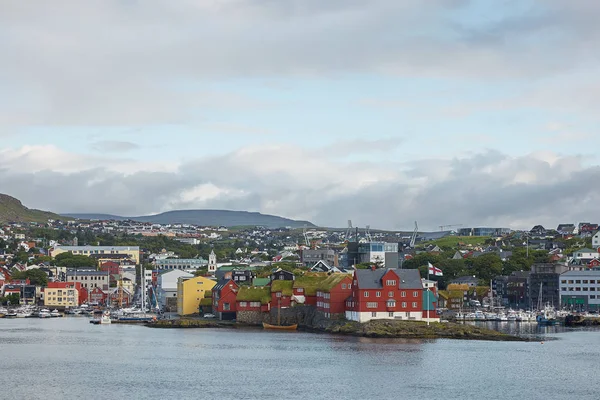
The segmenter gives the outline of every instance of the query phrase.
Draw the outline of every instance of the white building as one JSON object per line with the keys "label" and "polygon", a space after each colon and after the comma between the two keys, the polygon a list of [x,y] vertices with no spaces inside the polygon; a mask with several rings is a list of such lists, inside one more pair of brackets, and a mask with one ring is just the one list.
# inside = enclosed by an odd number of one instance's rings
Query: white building
{"label": "white building", "polygon": [[217,260],[216,255],[212,249],[210,255],[209,253],[208,272],[212,274],[213,274],[216,272],[217,268]]}
{"label": "white building", "polygon": [[83,288],[87,289],[91,291],[95,288],[99,288],[104,291],[109,289],[109,275],[108,271],[82,270],[73,269],[66,271],[66,282],[80,282]]}
{"label": "white building", "polygon": [[[173,303],[176,310],[177,284],[179,277],[186,277],[190,278],[194,276],[193,275],[182,270],[176,270],[178,269],[163,273],[158,276],[157,283],[157,299],[160,306],[163,307],[167,306],[167,303]],[[169,301],[170,298],[175,300]]]}
{"label": "white building", "polygon": [[156,269],[161,270],[194,270],[203,267],[207,265],[207,260],[200,258],[195,259],[158,259],[154,260],[153,264]]}
{"label": "white building", "polygon": [[596,249],[600,248],[600,231],[598,231],[592,238],[592,247]]}
{"label": "white building", "polygon": [[560,295],[560,303],[562,307],[584,310],[596,310],[600,309],[600,270],[593,270],[589,269],[582,271],[569,271],[560,275],[560,281],[559,285]]}

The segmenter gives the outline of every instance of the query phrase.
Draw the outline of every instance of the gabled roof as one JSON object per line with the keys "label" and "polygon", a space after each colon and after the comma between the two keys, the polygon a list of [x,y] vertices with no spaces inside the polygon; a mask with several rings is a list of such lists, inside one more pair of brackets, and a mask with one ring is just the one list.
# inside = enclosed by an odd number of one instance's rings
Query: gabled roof
{"label": "gabled roof", "polygon": [[271,292],[282,292],[284,296],[291,296],[293,292],[292,288],[293,288],[294,281],[290,280],[274,280],[271,284]]}
{"label": "gabled roof", "polygon": [[260,301],[264,305],[269,303],[271,299],[271,288],[267,286],[265,287],[258,287],[242,286],[239,291],[236,297],[236,301],[240,301],[255,302]]}
{"label": "gabled roof", "polygon": [[404,289],[422,289],[423,287],[419,271],[416,269],[378,269],[374,270],[366,269],[364,270],[356,270],[356,275],[358,282],[358,287],[361,289],[380,289],[383,287],[382,280],[383,276],[389,271],[392,271],[399,279],[399,288]]}
{"label": "gabled roof", "polygon": [[238,286],[232,279],[223,279],[219,281],[212,289],[213,292],[221,291],[222,289],[230,283],[235,285]]}

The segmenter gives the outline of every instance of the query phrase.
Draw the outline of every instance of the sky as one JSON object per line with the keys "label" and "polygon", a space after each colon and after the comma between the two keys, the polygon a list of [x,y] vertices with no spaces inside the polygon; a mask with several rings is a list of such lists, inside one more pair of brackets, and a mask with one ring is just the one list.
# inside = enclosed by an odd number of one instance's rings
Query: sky
{"label": "sky", "polygon": [[398,230],[411,228],[417,220],[421,229],[440,230],[439,225],[496,226],[527,230],[538,223],[553,229],[559,223],[598,222],[600,198],[600,167],[597,160],[600,119],[599,1],[595,0],[207,0],[71,0],[0,1],[0,192],[19,198],[26,206],[62,213],[90,212],[134,216],[180,209],[224,209],[254,211],[310,221],[320,226],[345,227],[349,219],[355,226]]}

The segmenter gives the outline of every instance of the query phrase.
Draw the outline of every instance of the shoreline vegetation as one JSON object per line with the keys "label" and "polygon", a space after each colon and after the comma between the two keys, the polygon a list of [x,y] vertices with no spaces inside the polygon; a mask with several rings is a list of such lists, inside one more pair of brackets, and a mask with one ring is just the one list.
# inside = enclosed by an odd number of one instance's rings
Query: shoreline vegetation
{"label": "shoreline vegetation", "polygon": [[[431,323],[428,327],[425,322],[384,320],[375,320],[364,323],[360,323],[352,321],[336,321],[326,326],[300,326],[298,331],[345,335],[358,337],[381,338],[426,339],[451,339],[474,340],[505,341],[530,341],[531,339],[507,334],[481,327],[454,323]],[[259,325],[238,323],[229,321],[211,321],[185,318],[183,319],[163,320],[147,323],[146,327],[167,329],[204,328],[227,328],[232,329],[244,327],[257,327]]]}

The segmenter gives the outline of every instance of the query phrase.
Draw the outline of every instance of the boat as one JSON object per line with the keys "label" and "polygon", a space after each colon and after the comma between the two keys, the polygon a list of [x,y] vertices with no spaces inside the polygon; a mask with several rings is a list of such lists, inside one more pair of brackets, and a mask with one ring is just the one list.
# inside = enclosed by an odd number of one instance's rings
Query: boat
{"label": "boat", "polygon": [[511,309],[510,308],[507,314],[507,320],[510,322],[515,322],[518,320],[519,314],[515,311]]}
{"label": "boat", "polygon": [[54,309],[50,314],[51,317],[61,317],[61,315],[57,309]]}
{"label": "boat", "polygon": [[31,317],[33,313],[29,311],[28,311],[25,310],[17,312],[16,318],[27,318]]}
{"label": "boat", "polygon": [[99,319],[94,319],[90,320],[90,323],[97,325],[107,324],[111,324],[112,322],[110,316],[110,312],[108,311],[104,311]]}
{"label": "boat", "polygon": [[46,309],[43,309],[39,311],[38,316],[40,318],[50,318],[51,316],[50,310]]}
{"label": "boat", "polygon": [[278,300],[277,315],[277,325],[270,324],[263,322],[263,328],[265,329],[274,330],[278,330],[293,331],[297,330],[297,328],[298,324],[285,325],[281,325],[281,321],[280,312],[281,309],[280,304],[280,300]]}
{"label": "boat", "polygon": [[4,316],[6,318],[13,318],[17,317],[17,313],[12,311],[7,312]]}
{"label": "boat", "polygon": [[263,327],[264,329],[277,330],[291,330],[289,331],[297,330],[297,324],[289,325],[285,326],[277,325],[266,324],[268,323],[263,322]]}
{"label": "boat", "polygon": [[558,324],[557,313],[553,306],[547,302],[543,308],[541,307],[542,303],[542,287],[543,283],[540,283],[539,295],[538,300],[538,315],[536,316],[536,320],[539,325],[549,326]]}

